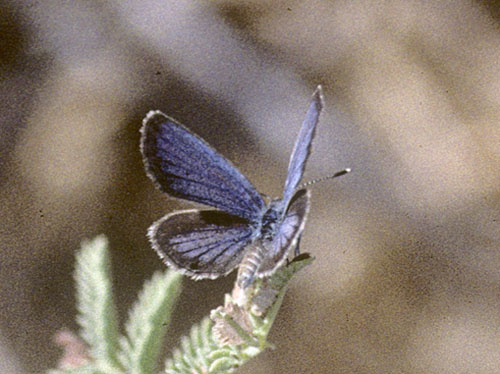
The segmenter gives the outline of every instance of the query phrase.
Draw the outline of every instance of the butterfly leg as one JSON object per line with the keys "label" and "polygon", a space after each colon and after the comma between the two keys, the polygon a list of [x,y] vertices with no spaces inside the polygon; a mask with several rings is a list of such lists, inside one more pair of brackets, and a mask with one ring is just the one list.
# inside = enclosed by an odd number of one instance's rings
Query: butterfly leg
{"label": "butterfly leg", "polygon": [[[298,237],[297,242],[294,251],[294,257],[296,257],[300,255],[300,242],[302,234]],[[291,261],[290,261],[288,257],[286,260],[286,264],[287,266],[289,265]]]}
{"label": "butterfly leg", "polygon": [[296,258],[299,254],[300,256],[300,243],[302,234],[298,237],[297,242],[295,248],[295,256]]}

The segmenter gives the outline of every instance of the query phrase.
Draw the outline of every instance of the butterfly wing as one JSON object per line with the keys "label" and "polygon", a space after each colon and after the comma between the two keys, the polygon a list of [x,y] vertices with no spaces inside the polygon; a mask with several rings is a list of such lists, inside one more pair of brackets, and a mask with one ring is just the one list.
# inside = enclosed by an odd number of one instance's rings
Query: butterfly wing
{"label": "butterfly wing", "polygon": [[315,133],[315,129],[318,122],[320,113],[323,107],[323,99],[321,86],[318,86],[313,95],[313,99],[307,112],[294,147],[290,160],[287,178],[285,184],[283,199],[284,204],[288,204],[294,193],[299,183],[302,178],[306,162],[309,156],[311,147],[311,143]]}
{"label": "butterfly wing", "polygon": [[245,220],[220,211],[210,210],[184,210],[186,211],[175,212],[165,216],[151,226],[148,231],[148,235],[153,247],[166,264],[195,279],[209,278],[213,279],[230,272],[240,263],[244,253],[244,247],[253,240],[254,230]]}
{"label": "butterfly wing", "polygon": [[144,120],[141,130],[141,150],[147,173],[158,188],[174,197],[205,204],[253,222],[259,220],[264,204],[263,199],[250,182],[226,159],[214,150],[211,146],[177,122],[158,111],[150,111]]}
{"label": "butterfly wing", "polygon": [[266,277],[274,273],[274,271],[282,265],[287,258],[291,249],[295,247],[300,236],[304,228],[310,204],[310,191],[303,189],[296,192],[292,198],[284,218],[271,242],[267,247],[267,250],[259,267],[257,275],[260,277]]}

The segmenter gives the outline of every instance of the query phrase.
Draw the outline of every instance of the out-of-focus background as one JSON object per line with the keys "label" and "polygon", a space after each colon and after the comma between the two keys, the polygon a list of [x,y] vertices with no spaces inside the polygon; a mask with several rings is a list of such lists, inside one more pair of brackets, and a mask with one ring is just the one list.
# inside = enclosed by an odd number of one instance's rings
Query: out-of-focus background
{"label": "out-of-focus background", "polygon": [[[301,247],[317,259],[293,280],[269,340],[278,346],[250,362],[240,373],[500,373],[500,9],[496,1],[268,1],[83,1],[4,1],[0,5],[0,304],[0,367],[2,374],[40,372],[55,365],[60,353],[51,336],[62,327],[76,330],[72,273],[75,252],[82,240],[103,233],[110,237],[116,295],[123,320],[143,281],[162,265],[144,235],[149,224],[172,210],[191,206],[168,198],[155,189],[144,173],[138,145],[140,122],[149,109],[160,109],[188,126],[236,164],[263,194],[280,196],[292,147],[316,84],[323,84],[326,103],[306,172],[306,181],[351,166],[351,175],[313,186],[312,206]],[[235,275],[215,281],[185,282],[165,352],[196,322],[221,303]]]}

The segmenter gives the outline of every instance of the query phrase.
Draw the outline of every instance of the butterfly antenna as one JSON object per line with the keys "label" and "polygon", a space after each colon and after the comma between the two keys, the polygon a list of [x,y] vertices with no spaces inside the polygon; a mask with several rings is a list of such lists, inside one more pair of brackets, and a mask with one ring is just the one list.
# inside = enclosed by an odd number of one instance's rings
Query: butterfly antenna
{"label": "butterfly antenna", "polygon": [[304,183],[297,188],[297,190],[302,189],[313,184],[314,184],[338,177],[339,177],[348,173],[351,172],[351,168],[347,168],[343,170],[338,172],[337,172],[332,175],[327,176],[311,180],[305,183]]}

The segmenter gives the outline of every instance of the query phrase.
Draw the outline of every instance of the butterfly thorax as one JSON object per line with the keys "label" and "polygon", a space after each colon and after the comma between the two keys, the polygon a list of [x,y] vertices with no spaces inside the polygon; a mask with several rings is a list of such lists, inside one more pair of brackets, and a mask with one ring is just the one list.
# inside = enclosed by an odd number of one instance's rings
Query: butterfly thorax
{"label": "butterfly thorax", "polygon": [[282,220],[283,210],[281,206],[281,199],[276,199],[271,201],[267,210],[264,214],[262,218],[261,228],[260,232],[263,239],[270,240],[274,237],[278,223]]}

